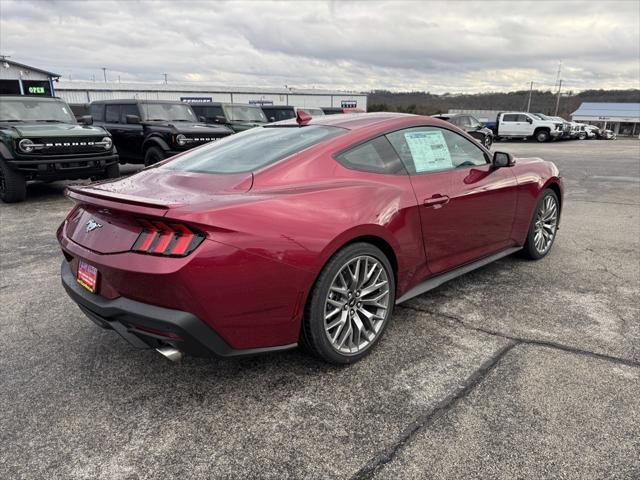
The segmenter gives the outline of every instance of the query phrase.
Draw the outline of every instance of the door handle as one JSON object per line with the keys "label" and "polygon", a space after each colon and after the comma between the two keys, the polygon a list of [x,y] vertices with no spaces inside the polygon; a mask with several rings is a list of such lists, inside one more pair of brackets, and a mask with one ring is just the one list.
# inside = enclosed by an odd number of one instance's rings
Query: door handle
{"label": "door handle", "polygon": [[448,203],[450,199],[447,195],[436,194],[429,198],[424,200],[424,206],[431,208],[440,208]]}

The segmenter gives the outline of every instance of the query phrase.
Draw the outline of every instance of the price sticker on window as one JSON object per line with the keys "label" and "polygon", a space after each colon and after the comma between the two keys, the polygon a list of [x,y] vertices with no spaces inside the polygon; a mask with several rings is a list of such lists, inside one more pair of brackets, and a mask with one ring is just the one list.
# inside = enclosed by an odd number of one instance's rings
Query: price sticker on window
{"label": "price sticker on window", "polygon": [[407,132],[404,134],[406,142],[410,150],[417,173],[424,172],[444,170],[453,168],[450,152],[442,132],[440,131],[422,131],[420,132]]}

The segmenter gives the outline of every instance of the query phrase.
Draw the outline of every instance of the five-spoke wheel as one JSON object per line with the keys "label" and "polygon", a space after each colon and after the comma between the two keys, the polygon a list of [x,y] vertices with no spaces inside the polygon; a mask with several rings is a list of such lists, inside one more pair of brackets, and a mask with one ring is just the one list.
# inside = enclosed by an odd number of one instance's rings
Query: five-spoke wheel
{"label": "five-spoke wheel", "polygon": [[544,257],[549,251],[555,239],[558,224],[559,214],[559,205],[558,198],[553,190],[547,189],[541,195],[538,203],[524,248],[525,255],[533,259],[538,259]]}

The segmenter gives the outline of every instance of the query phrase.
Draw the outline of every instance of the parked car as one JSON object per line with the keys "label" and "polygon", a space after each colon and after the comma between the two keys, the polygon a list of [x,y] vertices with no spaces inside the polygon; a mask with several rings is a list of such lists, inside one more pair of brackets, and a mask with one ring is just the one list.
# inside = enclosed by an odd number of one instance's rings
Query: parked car
{"label": "parked car", "polygon": [[598,139],[607,140],[615,140],[617,136],[612,130],[606,129],[598,129],[597,136]]}
{"label": "parked car", "polygon": [[205,103],[201,102],[190,104],[201,120],[209,124],[217,124],[226,126],[235,132],[240,132],[270,122],[260,106],[256,105],[228,103]]}
{"label": "parked car", "polygon": [[545,142],[554,139],[561,138],[563,134],[563,123],[558,121],[548,120],[539,114],[535,114],[522,112],[502,112],[498,114],[496,124],[496,136],[500,138],[533,138],[539,142]]}
{"label": "parked car", "polygon": [[121,163],[143,163],[148,166],[202,144],[218,140],[233,133],[227,127],[207,125],[199,121],[192,109],[182,102],[124,99],[91,102],[90,107],[93,121],[107,129],[111,134],[120,155]]}
{"label": "parked car", "polygon": [[30,180],[50,181],[89,178],[115,178],[119,176],[118,156],[110,134],[101,127],[91,125],[90,117],[83,118],[84,125],[78,124],[69,106],[59,98],[44,97],[12,96],[0,96],[0,200],[9,203],[23,201],[26,197],[26,182]]}
{"label": "parked car", "polygon": [[494,136],[493,131],[481,124],[474,116],[466,114],[441,114],[432,116],[434,117],[448,122],[467,132],[487,148],[490,148],[493,142]]}
{"label": "parked car", "polygon": [[321,107],[321,108],[325,115],[341,114],[348,113],[362,113],[366,112],[363,109],[357,108],[330,107]]}
{"label": "parked car", "polygon": [[376,113],[355,117],[298,115],[297,119],[258,127],[202,147],[119,181],[67,189],[75,205],[56,233],[65,256],[60,270],[66,292],[97,325],[114,330],[137,347],[153,347],[172,360],[184,354],[232,356],[284,350],[300,345],[330,363],[352,363],[365,356],[380,339],[390,321],[394,306],[467,272],[518,251],[535,260],[547,255],[555,240],[563,199],[563,183],[555,164],[539,159],[514,158],[508,153],[490,151],[449,123],[424,116]]}
{"label": "parked car", "polygon": [[298,111],[304,111],[313,117],[323,116],[324,112],[320,108],[308,107],[301,107],[278,105],[262,105],[261,107],[269,122],[275,122],[295,118]]}

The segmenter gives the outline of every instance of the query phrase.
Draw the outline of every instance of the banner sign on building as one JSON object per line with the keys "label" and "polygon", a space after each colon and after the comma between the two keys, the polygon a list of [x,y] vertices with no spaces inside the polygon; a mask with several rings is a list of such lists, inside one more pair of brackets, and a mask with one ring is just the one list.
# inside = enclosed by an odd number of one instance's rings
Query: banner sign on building
{"label": "banner sign on building", "polygon": [[213,101],[212,97],[180,97],[180,101],[182,102],[195,103],[210,103]]}
{"label": "banner sign on building", "polygon": [[357,108],[357,101],[353,100],[345,100],[341,101],[341,108]]}
{"label": "banner sign on building", "polygon": [[248,104],[249,103],[251,105],[273,105],[273,101],[271,100],[249,100]]}

